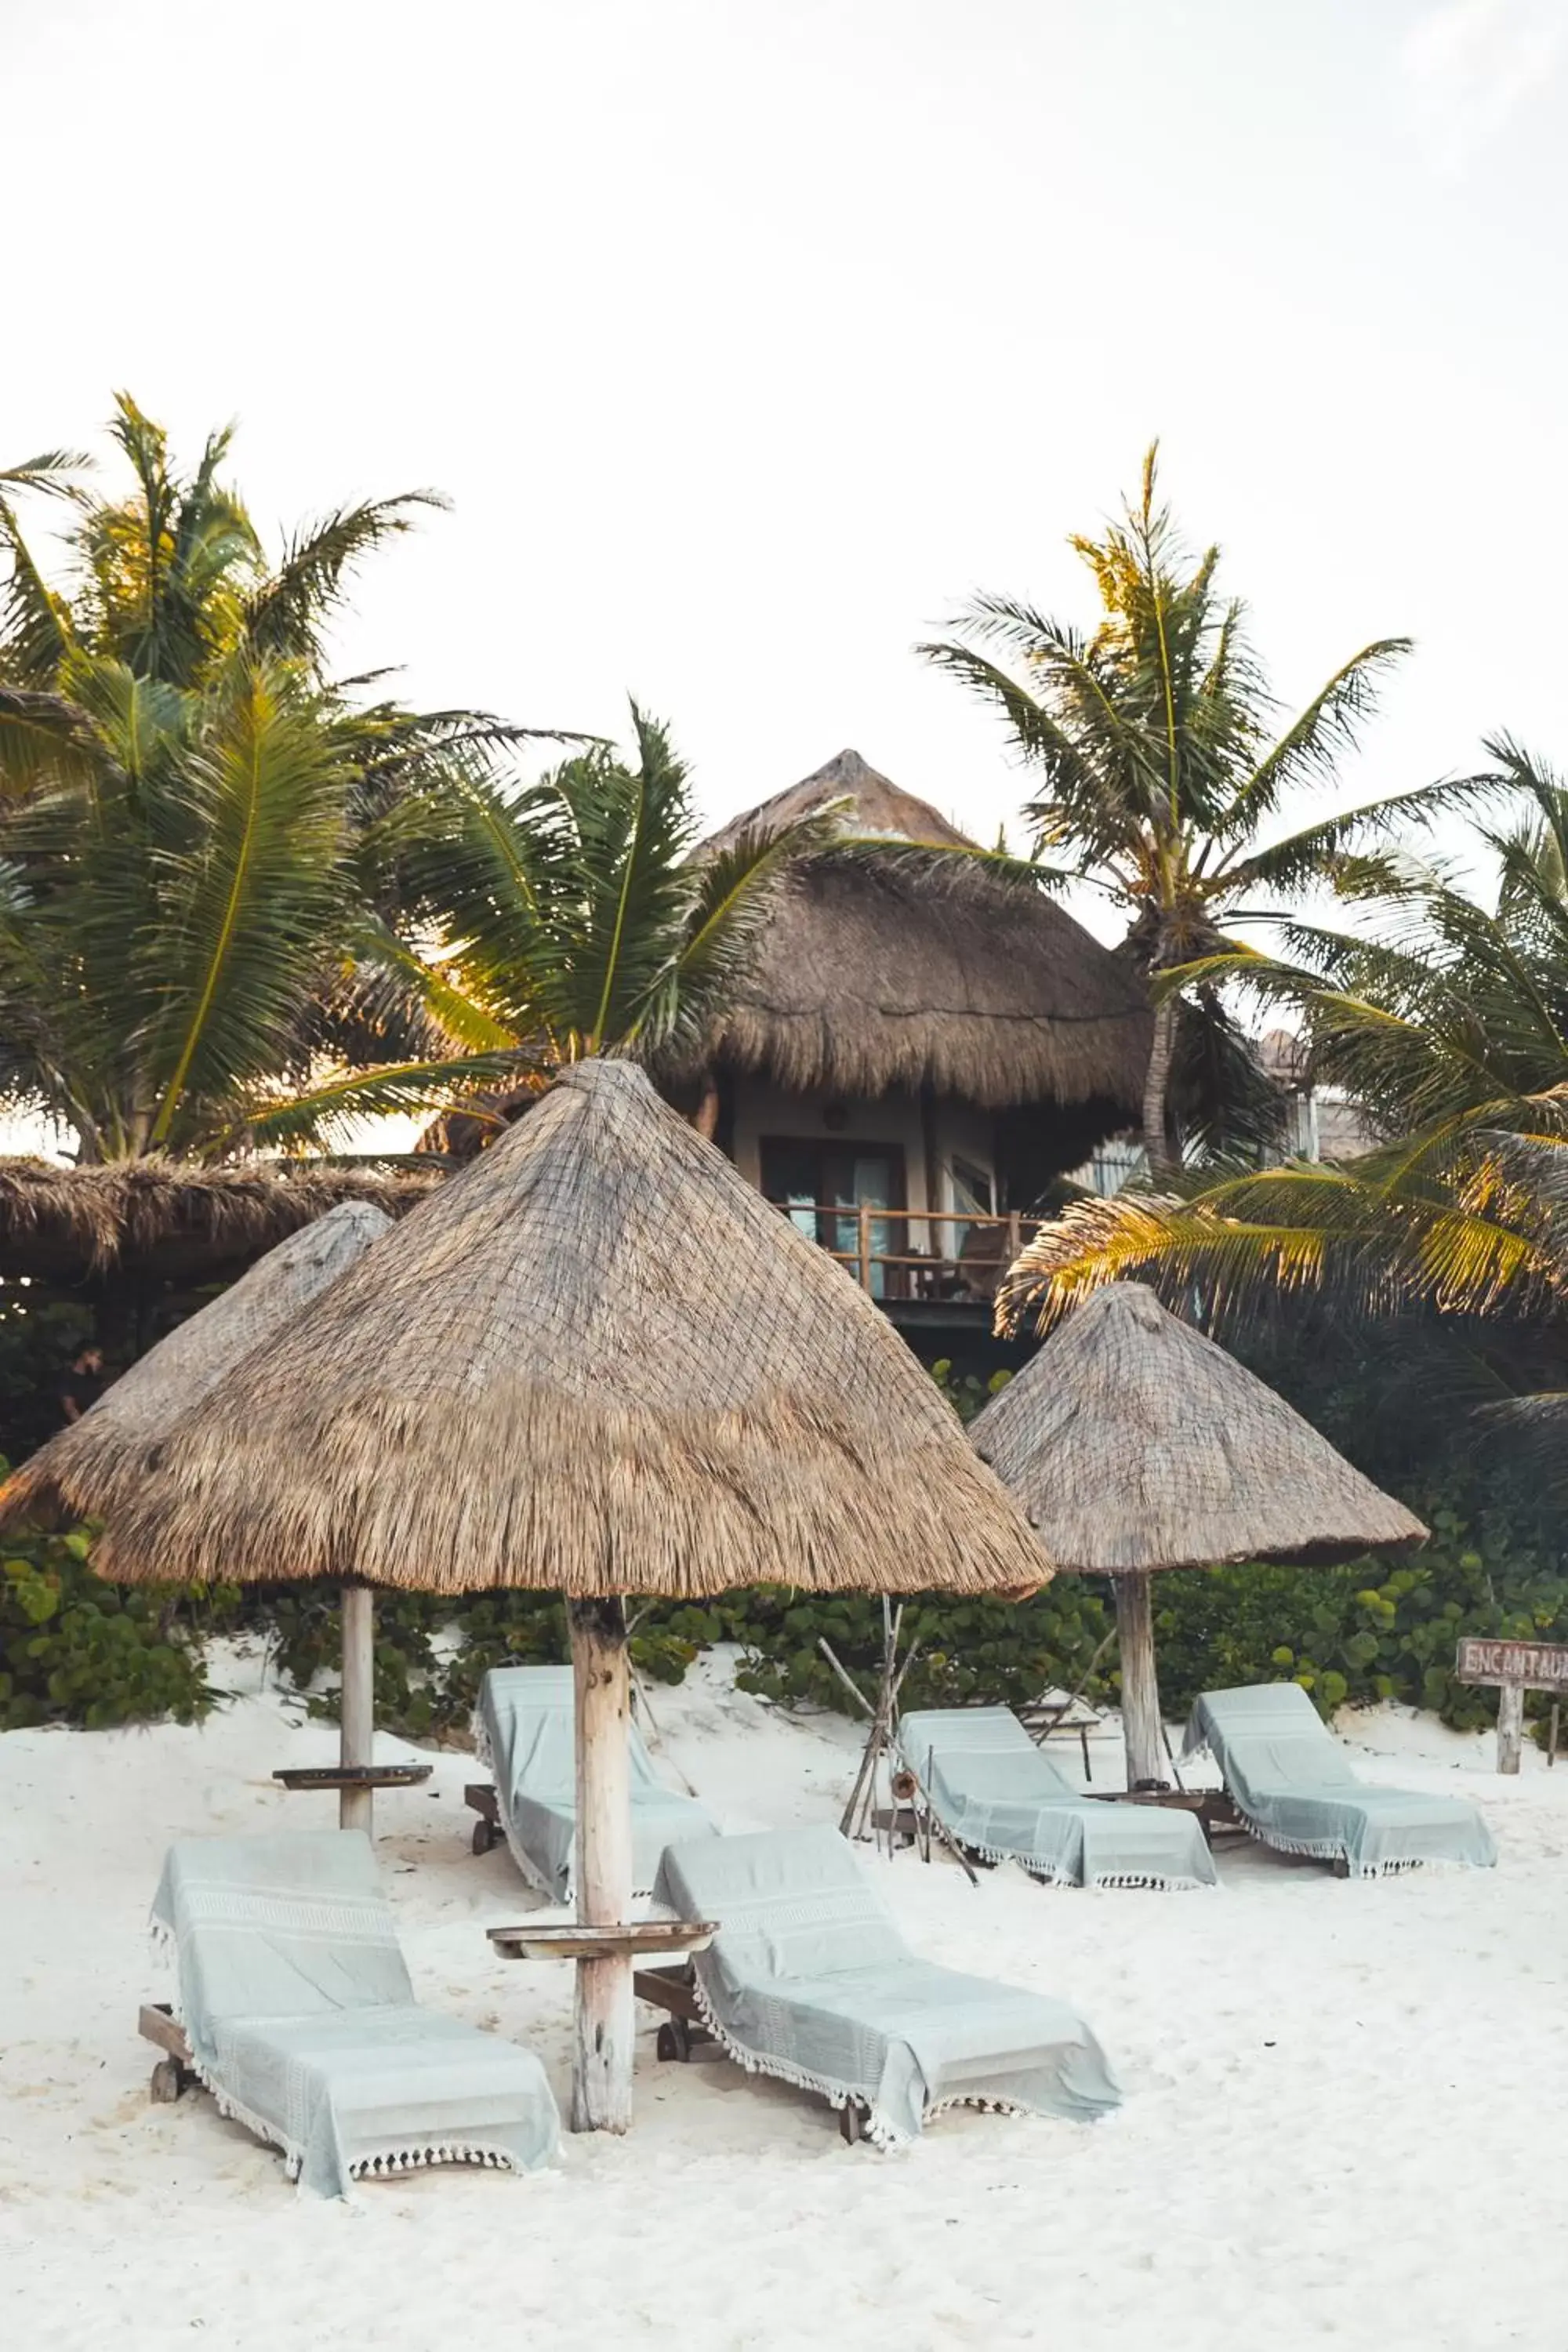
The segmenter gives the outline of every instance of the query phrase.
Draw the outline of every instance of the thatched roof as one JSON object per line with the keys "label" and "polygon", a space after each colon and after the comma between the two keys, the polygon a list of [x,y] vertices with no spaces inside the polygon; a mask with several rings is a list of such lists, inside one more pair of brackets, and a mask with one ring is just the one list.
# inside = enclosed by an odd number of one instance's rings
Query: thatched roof
{"label": "thatched roof", "polygon": [[392,1223],[383,1212],[367,1202],[343,1202],[270,1251],[240,1279],[176,1328],[130,1368],[79,1420],[46,1443],[0,1490],[0,1511],[6,1517],[99,1517],[109,1516],[142,1475],[148,1454],[232,1366],[268,1339],[348,1267]]}
{"label": "thatched roof", "polygon": [[[788,885],[753,966],[707,1051],[711,1061],[768,1075],[785,1087],[864,1096],[930,1085],[994,1110],[1038,1101],[1105,1103],[1107,1128],[1138,1109],[1152,1020],[1138,977],[1047,896],[980,872],[953,876],[910,860],[827,859],[809,862]],[[796,819],[839,798],[849,802],[846,828],[946,848],[975,845],[927,803],[905,793],[847,750],[812,776],[725,826],[710,845],[730,844],[742,831]]]}
{"label": "thatched roof", "polygon": [[228,1279],[300,1228],[345,1201],[367,1202],[393,1218],[401,1215],[443,1180],[438,1171],[395,1174],[376,1170],[268,1162],[204,1167],[154,1156],[103,1165],[71,1167],[31,1158],[0,1159],[0,1276],[79,1285],[121,1277],[151,1285],[172,1280],[194,1286]]}
{"label": "thatched roof", "polygon": [[970,1425],[970,1441],[1015,1493],[1059,1569],[1110,1573],[1248,1560],[1327,1561],[1424,1541],[1423,1525],[1351,1465],[1296,1411],[1220,1348],[1167,1312],[1147,1287],[1121,1282],[1100,1288],[1058,1327],[1038,1352]]}
{"label": "thatched roof", "polygon": [[102,1572],[133,1580],[181,1574],[258,1580],[357,1574],[377,1584],[443,1591],[529,1585],[582,1593],[704,1593],[765,1579],[826,1589],[1009,1591],[1041,1581],[1049,1566],[999,1483],[971,1452],[951,1409],[872,1303],[626,1064],[586,1062],[570,1069],[534,1110],[220,1381],[154,1454],[99,1549]]}

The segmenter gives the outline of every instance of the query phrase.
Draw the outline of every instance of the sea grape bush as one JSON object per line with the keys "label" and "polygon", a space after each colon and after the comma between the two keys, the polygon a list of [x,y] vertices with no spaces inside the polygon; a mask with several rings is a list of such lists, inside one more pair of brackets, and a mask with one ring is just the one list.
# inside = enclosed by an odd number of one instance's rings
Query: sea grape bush
{"label": "sea grape bush", "polygon": [[0,1729],[22,1728],[58,1719],[94,1728],[167,1718],[187,1723],[198,1719],[215,1701],[204,1675],[198,1642],[213,1622],[212,1596],[187,1590],[116,1588],[95,1576],[88,1563],[89,1534],[79,1528],[61,1534],[16,1533],[0,1539]]}
{"label": "sea grape bush", "polygon": [[[1506,1510],[1493,1508],[1468,1519],[1449,1501],[1406,1497],[1433,1530],[1425,1550],[1396,1561],[1358,1560],[1342,1568],[1309,1570],[1253,1565],[1169,1573],[1156,1580],[1155,1633],[1166,1710],[1181,1711],[1200,1689],[1267,1679],[1296,1679],[1327,1717],[1342,1705],[1391,1699],[1433,1710],[1456,1727],[1478,1729],[1495,1719],[1496,1694],[1459,1684],[1452,1674],[1458,1640],[1469,1634],[1568,1641],[1568,1581],[1560,1560],[1541,1548]],[[1528,1711],[1543,1716],[1548,1702],[1531,1697]]]}

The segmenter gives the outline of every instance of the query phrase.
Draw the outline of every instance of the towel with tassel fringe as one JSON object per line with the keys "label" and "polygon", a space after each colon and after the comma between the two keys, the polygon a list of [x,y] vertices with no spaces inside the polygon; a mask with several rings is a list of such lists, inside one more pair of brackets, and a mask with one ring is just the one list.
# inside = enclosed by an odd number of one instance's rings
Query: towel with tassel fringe
{"label": "towel with tassel fringe", "polygon": [[915,1711],[901,1718],[898,1735],[900,1752],[952,1839],[987,1862],[1013,1861],[1052,1885],[1185,1890],[1216,1884],[1216,1871],[1200,1822],[1185,1809],[1100,1802],[1075,1790],[1009,1709],[1001,1706]]}
{"label": "towel with tassel fringe", "polygon": [[289,2175],[317,2194],[345,2195],[353,2179],[436,2162],[468,2161],[522,2170],[547,2162],[558,2147],[559,2118],[542,2065],[531,2051],[416,2004],[367,1837],[342,1831],[183,1841],[169,1850],[153,1908],[154,1936],[175,1954],[179,2012],[191,2048],[193,2069],[225,2113],[283,2151]]}
{"label": "towel with tassel fringe", "polygon": [[1196,1701],[1186,1730],[1184,1753],[1211,1752],[1240,1817],[1254,1838],[1279,1851],[1343,1864],[1352,1877],[1380,1877],[1428,1864],[1489,1867],[1497,1862],[1496,1842],[1475,1805],[1462,1798],[1361,1782],[1305,1689],[1292,1682],[1205,1692]]}
{"label": "towel with tassel fringe", "polygon": [[655,1894],[681,1916],[721,1922],[711,1947],[693,1960],[699,2007],[714,2037],[741,2065],[816,2093],[839,2108],[853,2099],[866,2111],[868,2137],[889,2148],[916,2138],[929,2116],[952,2105],[965,2104],[1087,2119],[1120,2104],[1120,2089],[1097,2040],[1080,2016],[1054,1999],[924,1962],[905,1945],[845,1840],[830,1828],[708,1840],[667,1850]]}

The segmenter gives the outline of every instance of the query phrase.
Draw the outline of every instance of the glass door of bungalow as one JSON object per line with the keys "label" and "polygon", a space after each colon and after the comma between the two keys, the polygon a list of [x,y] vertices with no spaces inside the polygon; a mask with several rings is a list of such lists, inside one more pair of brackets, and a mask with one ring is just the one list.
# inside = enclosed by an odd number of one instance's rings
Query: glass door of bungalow
{"label": "glass door of bungalow", "polygon": [[[893,1210],[904,1205],[903,1153],[900,1147],[877,1144],[818,1143],[809,1139],[780,1139],[762,1142],[763,1192],[784,1209],[800,1231],[837,1255],[858,1279],[861,1209]],[[880,1299],[899,1288],[895,1277],[903,1270],[885,1264],[888,1256],[904,1255],[900,1222],[873,1214],[868,1220],[870,1295]]]}

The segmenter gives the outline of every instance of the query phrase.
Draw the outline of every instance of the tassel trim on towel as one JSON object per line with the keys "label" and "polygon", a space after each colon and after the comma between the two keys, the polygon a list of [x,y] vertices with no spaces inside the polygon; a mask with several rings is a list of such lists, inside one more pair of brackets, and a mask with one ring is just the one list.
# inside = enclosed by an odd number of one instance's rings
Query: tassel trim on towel
{"label": "tassel trim on towel", "polygon": [[[347,2168],[350,2179],[376,2179],[442,2163],[464,2163],[507,2170],[521,2169],[511,2151],[479,2142],[443,2141],[385,2148],[355,2160]],[[221,2116],[237,2122],[260,2140],[278,2148],[283,2156],[286,2176],[298,2182],[306,2154],[300,2146],[231,2093],[193,2053],[191,2069],[212,2097]]]}
{"label": "tassel trim on towel", "polygon": [[[867,2107],[862,2134],[882,2153],[910,2143],[908,2135],[900,2131],[876,2103],[784,2058],[759,2052],[739,2042],[716,2012],[699,1972],[692,1970],[696,2000],[705,2026],[727,2054],[746,2072],[773,2077],[824,2098],[836,2112],[843,2109],[853,2101]],[[926,2105],[922,2109],[922,2123],[953,2107],[967,2106],[988,2112],[1013,2114],[1025,2112],[1010,2103],[975,2095],[955,2095]]]}
{"label": "tassel trim on towel", "polygon": [[1465,1865],[1458,1864],[1448,1865],[1447,1859],[1414,1856],[1391,1858],[1379,1863],[1363,1863],[1352,1854],[1342,1840],[1294,1838],[1255,1822],[1237,1806],[1237,1814],[1248,1836],[1283,1853],[1328,1862],[1343,1862],[1352,1877],[1376,1877],[1397,1874],[1417,1869]]}
{"label": "tassel trim on towel", "polygon": [[1043,1885],[1095,1890],[1108,1888],[1173,1891],[1197,1890],[1212,1883],[1187,1875],[1145,1873],[1100,1873],[1089,1879],[1080,1879],[1076,1872],[1063,1865],[1034,1859],[1013,1849],[1000,1849],[959,1840],[964,1851],[993,1865],[1014,1862]]}

